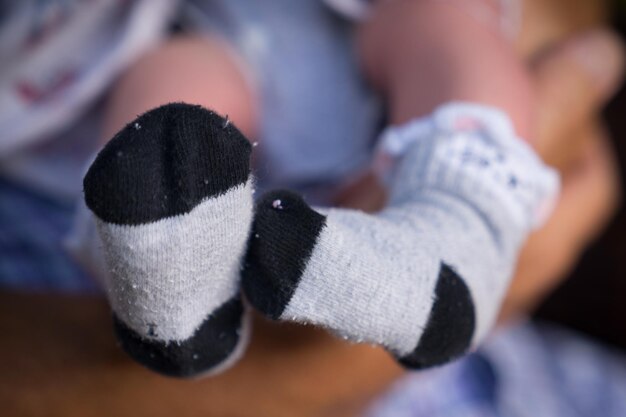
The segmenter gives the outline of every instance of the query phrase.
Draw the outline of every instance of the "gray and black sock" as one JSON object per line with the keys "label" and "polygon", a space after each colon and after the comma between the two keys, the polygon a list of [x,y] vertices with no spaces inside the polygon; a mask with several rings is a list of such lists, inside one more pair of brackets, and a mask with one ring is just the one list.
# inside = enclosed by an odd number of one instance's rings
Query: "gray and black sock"
{"label": "gray and black sock", "polygon": [[477,106],[457,104],[442,108],[431,117],[391,129],[386,136],[391,150],[403,149],[390,187],[391,197],[388,207],[374,215],[352,210],[334,209],[314,210],[295,194],[284,191],[270,192],[258,202],[242,281],[244,292],[252,305],[272,319],[294,321],[322,326],[349,340],[382,345],[389,350],[408,368],[421,368],[441,364],[459,356],[485,337],[494,321],[511,277],[519,247],[533,226],[539,209],[554,196],[558,188],[557,178],[514,133],[506,117],[498,112]]}
{"label": "gray and black sock", "polygon": [[252,219],[252,179],[249,166],[251,145],[233,124],[218,115],[199,106],[176,103],[157,108],[142,115],[122,129],[100,152],[84,178],[85,202],[95,216],[110,276],[108,292],[113,313],[116,333],[122,347],[138,362],[163,374],[186,377],[218,370],[234,362],[244,349],[247,337],[246,314],[239,292],[241,260],[245,250]]}

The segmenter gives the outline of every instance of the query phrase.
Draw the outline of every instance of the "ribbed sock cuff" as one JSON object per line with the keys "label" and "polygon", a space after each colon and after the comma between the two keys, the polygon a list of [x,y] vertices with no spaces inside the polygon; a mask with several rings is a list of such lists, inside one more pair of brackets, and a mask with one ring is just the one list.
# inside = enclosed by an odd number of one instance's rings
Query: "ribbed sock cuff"
{"label": "ribbed sock cuff", "polygon": [[470,103],[449,103],[438,108],[428,117],[416,119],[399,126],[391,126],[384,131],[378,146],[376,162],[377,171],[391,183],[392,197],[401,198],[408,188],[418,187],[427,190],[440,190],[457,195],[485,206],[495,203],[505,208],[511,219],[521,228],[528,231],[541,226],[549,216],[558,195],[560,184],[558,173],[553,169],[545,165],[529,145],[517,136],[507,115],[498,109]]}

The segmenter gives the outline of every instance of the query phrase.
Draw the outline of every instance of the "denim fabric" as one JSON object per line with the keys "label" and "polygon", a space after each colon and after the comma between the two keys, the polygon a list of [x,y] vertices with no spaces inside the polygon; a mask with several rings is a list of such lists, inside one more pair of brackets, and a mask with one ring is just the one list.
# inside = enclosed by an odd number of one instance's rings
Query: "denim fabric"
{"label": "denim fabric", "polygon": [[354,45],[354,23],[341,17],[320,0],[211,0],[188,0],[182,8],[187,11],[187,27],[191,30],[205,31],[226,40],[240,59],[243,72],[247,75],[257,95],[260,114],[260,144],[255,150],[258,163],[255,174],[261,188],[282,186],[311,193],[314,199],[320,200],[319,188],[330,188],[346,177],[354,174],[370,162],[373,144],[382,126],[382,114],[379,100],[364,80],[358,62]]}
{"label": "denim fabric", "polygon": [[98,289],[93,281],[77,266],[64,250],[61,243],[64,236],[71,226],[73,211],[72,207],[42,196],[23,187],[0,178],[0,288],[7,288],[31,291],[94,292]]}
{"label": "denim fabric", "polygon": [[401,380],[376,402],[368,412],[366,417],[579,417],[626,417],[626,358],[619,353],[612,351],[580,335],[552,325],[529,323],[522,323],[496,332],[477,352],[438,369],[410,374]]}

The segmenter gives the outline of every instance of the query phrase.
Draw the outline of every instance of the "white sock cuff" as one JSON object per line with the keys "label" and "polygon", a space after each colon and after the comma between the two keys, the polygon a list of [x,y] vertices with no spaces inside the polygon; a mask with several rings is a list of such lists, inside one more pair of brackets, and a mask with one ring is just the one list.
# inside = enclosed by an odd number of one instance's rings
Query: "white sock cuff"
{"label": "white sock cuff", "polygon": [[[549,216],[555,203],[560,187],[558,172],[544,164],[531,147],[517,136],[507,115],[495,108],[469,103],[453,102],[441,106],[429,116],[412,120],[403,125],[389,127],[382,133],[378,148],[374,168],[388,180],[391,167],[405,171],[401,176],[406,182],[408,169],[413,180],[426,189],[440,189],[460,195],[470,201],[477,201],[480,205],[498,203],[506,209],[512,221],[523,230],[527,231],[541,226]],[[393,188],[402,193],[405,187],[396,181]]]}

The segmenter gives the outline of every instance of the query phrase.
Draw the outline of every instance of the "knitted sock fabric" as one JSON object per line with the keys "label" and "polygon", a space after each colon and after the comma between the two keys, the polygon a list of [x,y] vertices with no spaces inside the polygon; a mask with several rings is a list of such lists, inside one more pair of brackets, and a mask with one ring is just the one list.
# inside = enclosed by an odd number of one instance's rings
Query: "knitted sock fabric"
{"label": "knitted sock fabric", "polygon": [[506,116],[495,110],[459,104],[441,108],[432,117],[388,130],[383,139],[383,147],[388,155],[401,155],[390,184],[391,198],[387,209],[375,215],[344,209],[314,210],[295,194],[284,191],[271,192],[258,201],[243,277],[243,290],[252,304],[270,318],[320,325],[351,341],[378,344],[388,348],[405,366],[417,369],[444,363],[462,354],[484,337],[494,321],[511,276],[518,251],[527,233],[539,220],[542,205],[555,197],[559,180],[514,133]]}
{"label": "knitted sock fabric", "polygon": [[219,370],[234,362],[243,350],[247,337],[244,309],[239,295],[240,265],[248,237],[252,215],[252,182],[249,166],[251,146],[233,124],[214,113],[198,106],[177,103],[163,106],[143,114],[120,131],[100,152],[83,179],[86,204],[96,217],[96,222],[110,274],[108,293],[114,316],[115,331],[123,349],[139,363],[166,375],[186,377]]}

